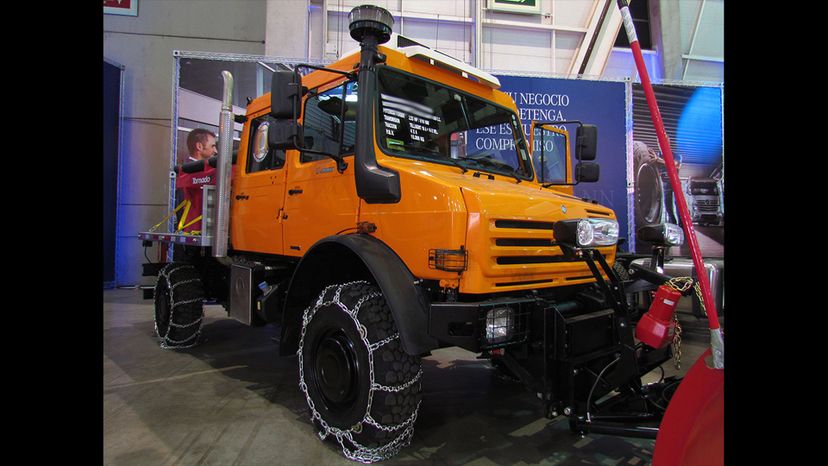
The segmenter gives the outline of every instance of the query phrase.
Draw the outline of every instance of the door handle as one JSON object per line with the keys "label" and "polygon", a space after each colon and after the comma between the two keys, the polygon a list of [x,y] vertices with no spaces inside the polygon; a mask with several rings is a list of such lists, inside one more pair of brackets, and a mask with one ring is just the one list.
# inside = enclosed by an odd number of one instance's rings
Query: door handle
{"label": "door handle", "polygon": [[249,199],[249,195],[236,195],[235,198],[237,200],[245,200]]}
{"label": "door handle", "polygon": [[303,191],[302,189],[290,189],[288,192],[289,196],[290,195],[300,194],[304,192]]}

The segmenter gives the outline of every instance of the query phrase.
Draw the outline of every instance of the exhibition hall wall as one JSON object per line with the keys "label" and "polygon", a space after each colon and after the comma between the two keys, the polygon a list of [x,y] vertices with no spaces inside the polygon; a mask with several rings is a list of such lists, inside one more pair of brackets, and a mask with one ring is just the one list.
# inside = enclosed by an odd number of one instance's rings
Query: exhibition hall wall
{"label": "exhibition hall wall", "polygon": [[[118,169],[121,182],[119,187],[115,243],[116,253],[115,281],[117,286],[124,286],[153,283],[152,277],[142,277],[141,263],[146,262],[145,254],[154,260],[158,257],[158,247],[143,248],[136,234],[161,220],[168,210],[168,200],[173,97],[174,50],[197,50],[262,55],[264,51],[266,1],[245,1],[246,8],[238,8],[238,2],[194,0],[170,1],[139,1],[137,7],[137,16],[103,14],[103,53],[105,58],[123,65],[124,89],[122,106],[121,151]],[[220,75],[213,78],[220,82]]]}

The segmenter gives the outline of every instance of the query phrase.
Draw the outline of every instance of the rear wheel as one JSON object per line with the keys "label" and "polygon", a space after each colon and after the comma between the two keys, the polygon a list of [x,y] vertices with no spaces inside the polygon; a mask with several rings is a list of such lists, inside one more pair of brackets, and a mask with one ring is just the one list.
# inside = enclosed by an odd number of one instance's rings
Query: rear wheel
{"label": "rear wheel", "polygon": [[155,328],[162,348],[166,349],[179,348],[188,348],[197,345],[203,316],[203,310],[204,288],[198,271],[191,265],[178,262],[174,262],[165,266],[159,273],[155,289]]}
{"label": "rear wheel", "polygon": [[410,443],[421,398],[421,359],[405,354],[389,308],[380,290],[374,285],[361,281],[326,287],[304,313],[302,332],[298,351],[300,374],[300,388],[306,397],[312,420],[319,429],[321,439],[332,435],[339,443],[345,456],[350,459],[368,463],[390,458]]}

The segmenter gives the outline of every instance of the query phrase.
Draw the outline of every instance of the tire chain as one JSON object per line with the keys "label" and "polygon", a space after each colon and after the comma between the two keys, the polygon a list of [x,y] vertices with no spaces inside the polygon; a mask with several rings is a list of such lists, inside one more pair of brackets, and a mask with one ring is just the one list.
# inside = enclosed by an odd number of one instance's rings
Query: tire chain
{"label": "tire chain", "polygon": [[[373,419],[370,413],[375,391],[399,392],[409,387],[421,379],[423,372],[422,367],[414,378],[398,386],[384,386],[375,382],[373,355],[374,351],[399,337],[398,333],[372,344],[367,340],[367,330],[357,317],[360,308],[368,299],[383,296],[379,293],[374,293],[361,297],[351,311],[339,299],[342,288],[353,285],[369,285],[367,281],[355,281],[347,283],[327,286],[321,293],[313,307],[306,308],[303,315],[303,322],[298,350],[297,350],[299,370],[299,386],[305,397],[311,412],[311,421],[317,420],[322,429],[317,435],[324,441],[328,436],[333,435],[342,448],[342,452],[348,459],[368,464],[388,459],[398,454],[401,449],[409,445],[413,436],[413,429],[422,399],[417,405],[408,419],[398,425],[383,425]],[[316,409],[309,395],[304,376],[302,353],[307,325],[321,306],[335,304],[353,319],[359,330],[360,336],[368,351],[370,386],[366,413],[362,420],[347,430],[329,426]],[[361,433],[363,423],[370,425],[382,431],[391,432],[403,429],[402,433],[389,443],[379,448],[369,448],[355,441],[352,435]],[[322,301],[326,294],[336,286],[336,291],[331,301]],[[351,451],[345,444],[345,439],[355,447]]]}
{"label": "tire chain", "polygon": [[[170,279],[173,273],[185,269],[194,269],[194,267],[189,265],[183,265],[173,268],[171,264],[161,270],[159,274],[166,282],[170,297],[170,312],[167,330],[163,336],[159,335],[157,322],[154,322],[155,332],[161,338],[160,345],[160,349],[184,349],[191,348],[198,345],[201,328],[201,324],[204,316],[203,309],[200,318],[188,324],[177,324],[173,322],[174,313],[175,307],[204,300],[199,298],[183,301],[175,302],[174,297],[174,289],[181,285],[199,281],[199,279],[186,280],[172,285]],[[187,328],[196,325],[200,326],[192,336],[179,341],[169,337],[171,328]],[[194,340],[191,344],[184,346],[183,344],[188,342]]]}

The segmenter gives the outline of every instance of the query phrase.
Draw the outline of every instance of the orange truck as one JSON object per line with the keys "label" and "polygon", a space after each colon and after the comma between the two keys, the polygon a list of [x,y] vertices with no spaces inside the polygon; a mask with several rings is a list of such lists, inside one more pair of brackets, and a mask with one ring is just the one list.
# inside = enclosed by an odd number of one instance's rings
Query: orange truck
{"label": "orange truck", "polygon": [[[273,73],[272,91],[249,102],[246,115],[232,115],[232,77],[227,71],[217,157],[203,165],[215,179],[203,192],[203,231],[141,232],[144,243],[161,242],[175,245],[174,261],[156,266],[155,325],[163,348],[187,347],[198,343],[205,298],[223,304],[232,318],[249,325],[275,324],[281,328],[279,351],[282,356],[298,355],[301,388],[321,437],[335,438],[348,458],[369,463],[391,457],[410,442],[421,399],[422,361],[434,349],[457,346],[479,354],[538,394],[547,416],[568,415],[574,430],[598,432],[597,399],[624,385],[641,387],[639,377],[671,357],[670,348],[640,348],[632,334],[636,318],[614,268],[619,228],[613,210],[573,195],[573,185],[598,179],[595,126],[580,124],[575,141],[554,122],[534,122],[527,142],[514,101],[501,90],[495,77],[414,42],[391,34],[392,15],[377,6],[360,6],[350,13],[350,31],[361,48],[324,68],[307,65]],[[233,120],[245,123],[236,157],[231,154]],[[480,137],[505,134],[505,140],[478,150]]]}

